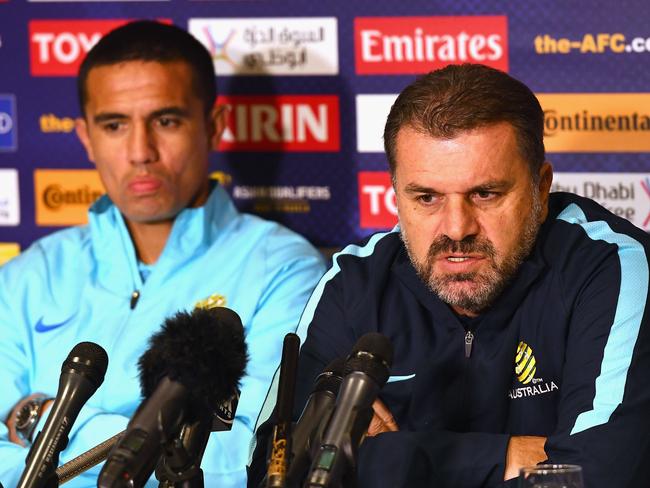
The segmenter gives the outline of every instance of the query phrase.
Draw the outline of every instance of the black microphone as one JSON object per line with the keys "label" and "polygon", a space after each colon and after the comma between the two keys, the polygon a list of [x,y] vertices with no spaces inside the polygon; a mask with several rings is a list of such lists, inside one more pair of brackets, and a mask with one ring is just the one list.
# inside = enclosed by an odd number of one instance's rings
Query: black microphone
{"label": "black microphone", "polygon": [[235,394],[247,362],[247,351],[242,323],[238,315],[230,309],[218,307],[211,309],[196,309],[190,313],[180,312],[165,321],[160,332],[152,336],[149,348],[139,360],[141,388],[144,400],[130,421],[123,435],[111,452],[99,475],[98,488],[143,486],[151,475],[163,450],[163,446],[177,438],[185,424],[196,422],[212,414]]}
{"label": "black microphone", "polygon": [[296,382],[298,359],[300,340],[296,334],[290,333],[285,335],[283,346],[276,406],[277,421],[273,429],[271,451],[267,473],[266,488],[284,488],[286,484],[286,473],[288,465],[288,458],[290,453],[292,416]]}
{"label": "black microphone", "polygon": [[320,446],[323,432],[328,423],[335,406],[337,395],[343,379],[344,361],[341,357],[330,362],[316,380],[314,388],[308,399],[299,419],[292,432],[292,439],[290,465],[287,475],[287,486],[298,486],[302,481],[312,461],[312,453],[314,446]]}
{"label": "black microphone", "polygon": [[372,404],[388,378],[393,356],[392,345],[386,337],[377,333],[367,333],[358,340],[345,364],[344,377],[333,414],[322,438],[321,444],[312,463],[305,486],[311,488],[337,486],[344,476],[355,468],[356,452],[373,416]]}
{"label": "black microphone", "polygon": [[27,457],[25,469],[18,483],[17,488],[36,488],[54,486],[59,486],[55,471],[59,461],[59,454],[67,446],[70,430],[82,407],[103,382],[108,364],[108,357],[106,351],[100,346],[91,342],[81,342],[72,349],[62,366],[57,394],[43,429],[37,436]]}

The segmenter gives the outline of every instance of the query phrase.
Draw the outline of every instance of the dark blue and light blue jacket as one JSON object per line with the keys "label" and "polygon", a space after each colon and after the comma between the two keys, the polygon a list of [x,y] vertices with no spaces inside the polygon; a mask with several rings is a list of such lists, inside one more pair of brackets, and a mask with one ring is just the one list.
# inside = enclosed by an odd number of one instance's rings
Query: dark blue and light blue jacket
{"label": "dark blue and light blue jacket", "polygon": [[379,395],[394,415],[401,431],[365,439],[359,453],[359,487],[482,487],[502,485],[508,437],[515,435],[548,436],[545,448],[550,462],[579,464],[584,468],[585,486],[592,488],[635,487],[650,486],[650,329],[648,325],[649,237],[641,230],[589,200],[559,192],[550,195],[549,212],[533,250],[514,279],[490,309],[472,321],[461,321],[417,276],[396,230],[371,236],[362,246],[349,246],[334,257],[333,267],[324,275],[306,307],[297,332],[306,340],[301,350],[296,407],[299,414],[317,376],[333,358],[347,356],[356,340],[367,332],[380,332],[390,339],[396,352],[391,377]]}

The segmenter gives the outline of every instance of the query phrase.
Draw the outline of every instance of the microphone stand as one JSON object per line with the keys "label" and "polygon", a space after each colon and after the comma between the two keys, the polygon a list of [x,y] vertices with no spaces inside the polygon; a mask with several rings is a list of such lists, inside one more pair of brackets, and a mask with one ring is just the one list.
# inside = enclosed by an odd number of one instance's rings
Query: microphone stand
{"label": "microphone stand", "polygon": [[198,420],[191,423],[185,423],[177,437],[165,443],[162,453],[155,471],[156,478],[159,482],[159,488],[204,488],[204,481],[203,472],[200,467],[205,450],[211,433],[231,430],[234,420],[239,398],[239,389],[229,399],[215,409],[202,409]]}
{"label": "microphone stand", "polygon": [[212,431],[212,417],[204,416],[200,420],[193,423],[186,423],[182,428],[179,436],[171,440],[164,446],[162,455],[155,471],[155,475],[159,482],[159,488],[204,488],[204,481],[203,472],[200,465],[210,435]]}

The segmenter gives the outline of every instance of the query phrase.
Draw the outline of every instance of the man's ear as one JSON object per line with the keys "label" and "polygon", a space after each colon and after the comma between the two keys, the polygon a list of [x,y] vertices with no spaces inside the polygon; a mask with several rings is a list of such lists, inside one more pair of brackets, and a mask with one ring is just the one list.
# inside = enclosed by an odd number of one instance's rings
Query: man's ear
{"label": "man's ear", "polygon": [[549,161],[545,161],[540,168],[539,173],[539,189],[540,193],[544,195],[548,195],[552,184],[553,176],[553,169],[551,164]]}
{"label": "man's ear", "polygon": [[78,137],[80,141],[84,147],[87,153],[88,158],[94,165],[94,156],[90,139],[86,120],[81,117],[75,118],[75,130]]}
{"label": "man's ear", "polygon": [[215,105],[212,109],[209,116],[210,120],[210,125],[212,126],[210,143],[213,150],[217,150],[226,126],[226,119],[229,110],[229,106],[223,105]]}
{"label": "man's ear", "polygon": [[540,199],[540,202],[542,206],[544,220],[548,211],[548,199],[552,183],[553,177],[553,169],[551,163],[547,161],[545,161],[540,168],[539,173],[539,178],[538,187]]}

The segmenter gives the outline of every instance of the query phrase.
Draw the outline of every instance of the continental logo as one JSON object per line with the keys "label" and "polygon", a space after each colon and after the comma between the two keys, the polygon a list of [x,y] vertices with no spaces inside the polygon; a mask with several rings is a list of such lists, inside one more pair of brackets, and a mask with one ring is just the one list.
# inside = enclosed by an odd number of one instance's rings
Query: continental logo
{"label": "continental logo", "polygon": [[550,152],[645,152],[650,151],[650,93],[597,93],[567,94],[537,94],[544,111],[545,117],[545,149]]}
{"label": "continental logo", "polygon": [[533,354],[531,347],[521,340],[518,346],[515,361],[515,374],[517,375],[517,379],[523,384],[527,384],[531,382],[536,372],[536,360]]}
{"label": "continental logo", "polygon": [[87,223],[87,210],[105,191],[96,170],[49,170],[41,169],[34,172],[36,207],[36,224],[42,226],[63,226],[83,224]]}
{"label": "continental logo", "polygon": [[2,242],[4,243],[0,243],[0,265],[1,265],[7,262],[11,259],[16,256],[20,253],[20,245],[17,243],[6,243]]}
{"label": "continental logo", "polygon": [[559,54],[561,55],[575,53],[582,54],[600,54],[613,53],[617,54],[634,53],[643,53],[650,52],[650,37],[636,37],[629,39],[624,33],[586,33],[579,37],[574,38],[558,37],[547,34],[539,34],[533,40],[535,52],[540,55],[553,54]]}

